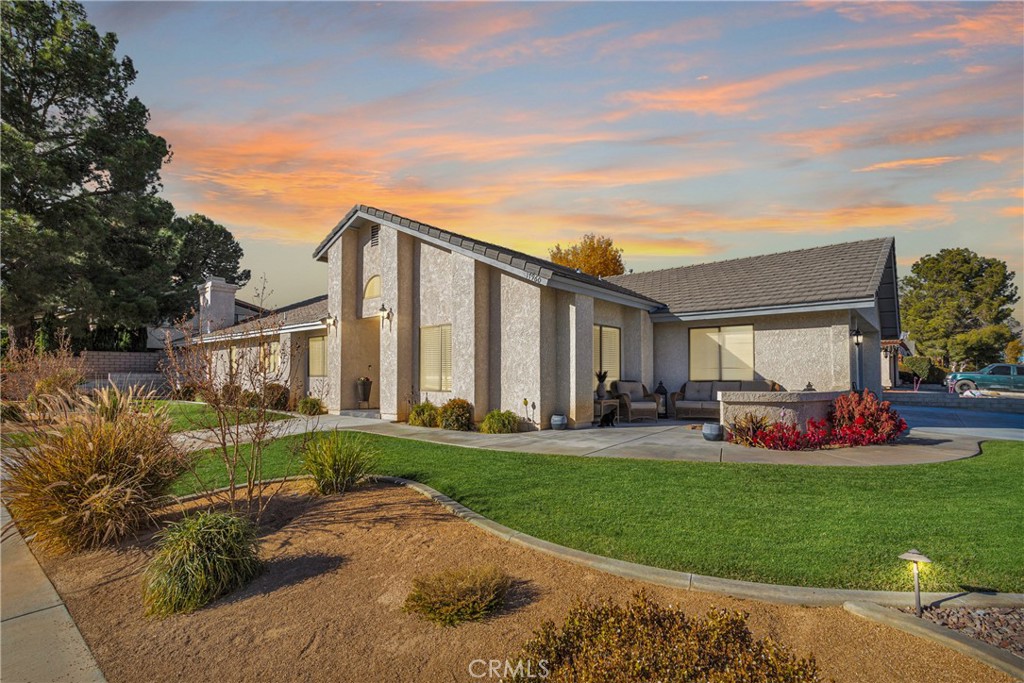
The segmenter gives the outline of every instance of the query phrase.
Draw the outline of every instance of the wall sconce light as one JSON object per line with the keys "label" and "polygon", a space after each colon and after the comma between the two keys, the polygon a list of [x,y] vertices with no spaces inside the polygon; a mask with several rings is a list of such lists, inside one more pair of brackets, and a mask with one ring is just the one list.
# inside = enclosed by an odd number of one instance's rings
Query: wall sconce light
{"label": "wall sconce light", "polygon": [[928,557],[922,554],[916,549],[912,549],[907,552],[899,556],[899,559],[907,560],[913,563],[913,573],[916,613],[918,618],[922,617],[922,608],[920,594],[919,571],[919,563],[930,563],[931,561]]}
{"label": "wall sconce light", "polygon": [[381,322],[382,329],[385,321],[390,322],[393,318],[393,309],[389,308],[382,304],[378,312]]}
{"label": "wall sconce light", "polygon": [[863,335],[858,327],[850,331],[850,336],[854,344],[859,347],[863,342]]}
{"label": "wall sconce light", "polygon": [[327,327],[335,327],[337,323],[337,319],[330,315],[325,316],[327,317],[322,318],[320,322]]}

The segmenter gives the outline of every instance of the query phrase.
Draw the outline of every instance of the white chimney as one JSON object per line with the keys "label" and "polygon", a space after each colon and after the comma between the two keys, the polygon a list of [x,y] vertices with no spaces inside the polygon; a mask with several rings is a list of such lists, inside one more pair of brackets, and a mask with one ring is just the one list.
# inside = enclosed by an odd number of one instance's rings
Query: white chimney
{"label": "white chimney", "polygon": [[200,331],[205,334],[235,324],[235,296],[239,286],[227,283],[225,279],[220,277],[212,277],[203,284],[198,286],[200,297],[199,313]]}

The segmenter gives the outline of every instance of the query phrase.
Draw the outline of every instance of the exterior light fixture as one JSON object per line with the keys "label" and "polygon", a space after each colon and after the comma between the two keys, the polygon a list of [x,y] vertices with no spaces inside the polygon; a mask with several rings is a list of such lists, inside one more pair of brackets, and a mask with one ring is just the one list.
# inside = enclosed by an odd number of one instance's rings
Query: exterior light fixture
{"label": "exterior light fixture", "polygon": [[856,348],[856,382],[854,386],[855,390],[859,391],[863,388],[862,367],[862,361],[861,356],[864,337],[858,326],[850,331],[850,337]]}
{"label": "exterior light fixture", "polygon": [[914,585],[916,614],[919,618],[922,617],[922,609],[920,593],[919,570],[919,563],[930,563],[931,561],[928,557],[922,554],[916,549],[912,549],[907,552],[899,556],[899,558],[913,563],[913,568]]}
{"label": "exterior light fixture", "polygon": [[320,322],[327,327],[333,327],[337,324],[337,319],[331,315],[327,315],[327,316],[323,318]]}
{"label": "exterior light fixture", "polygon": [[393,309],[389,308],[382,304],[378,311],[381,322],[382,329],[385,321],[391,322],[393,315]]}

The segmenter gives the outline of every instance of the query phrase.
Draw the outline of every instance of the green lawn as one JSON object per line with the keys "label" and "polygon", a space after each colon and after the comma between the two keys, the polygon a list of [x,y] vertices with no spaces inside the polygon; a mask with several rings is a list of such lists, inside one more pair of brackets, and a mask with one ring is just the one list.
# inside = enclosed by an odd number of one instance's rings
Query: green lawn
{"label": "green lawn", "polygon": [[[172,422],[172,431],[177,432],[204,429],[216,425],[217,417],[215,411],[204,403],[197,403],[174,401],[154,401],[158,405],[166,405],[168,409],[168,416]],[[267,413],[268,419],[273,420],[288,419],[293,416],[281,413]],[[241,410],[241,422],[250,422],[256,417],[249,411]]]}
{"label": "green lawn", "polygon": [[[861,589],[910,590],[912,581],[908,565],[896,557],[914,546],[935,561],[922,571],[923,590],[952,590],[969,586],[1014,592],[1024,592],[1024,451],[1018,442],[986,442],[982,456],[960,461],[928,465],[857,468],[675,462],[542,455],[475,450],[379,436],[368,436],[382,451],[378,471],[423,482],[499,523],[552,542],[598,554],[660,567],[708,575],[781,584]],[[271,443],[266,453],[266,478],[296,473],[293,436]],[[209,460],[203,464],[204,478],[221,484],[224,474]],[[193,477],[180,479],[177,494],[195,489]]]}

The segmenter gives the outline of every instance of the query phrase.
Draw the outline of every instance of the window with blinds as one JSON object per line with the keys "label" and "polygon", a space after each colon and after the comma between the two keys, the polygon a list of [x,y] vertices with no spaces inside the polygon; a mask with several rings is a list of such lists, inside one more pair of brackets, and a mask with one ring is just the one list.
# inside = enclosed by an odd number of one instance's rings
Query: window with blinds
{"label": "window with blinds", "polygon": [[451,324],[435,326],[422,327],[420,331],[420,391],[450,391],[452,383],[451,350]]}
{"label": "window with blinds", "polygon": [[595,325],[593,329],[593,347],[594,389],[597,385],[596,373],[605,370],[608,374],[606,381],[606,386],[610,387],[612,382],[621,379],[621,349],[620,345],[621,337],[621,329],[617,327],[599,325]]}
{"label": "window with blinds", "polygon": [[318,336],[309,338],[308,369],[308,377],[325,377],[327,373],[327,340],[326,336]]}
{"label": "window with blinds", "polygon": [[265,370],[270,373],[274,373],[280,370],[280,343],[277,341],[264,342],[261,346],[261,361]]}
{"label": "window with blinds", "polygon": [[752,325],[741,325],[706,328],[691,328],[689,332],[689,378],[693,381],[724,380],[739,380],[748,381],[754,379],[754,349]]}

